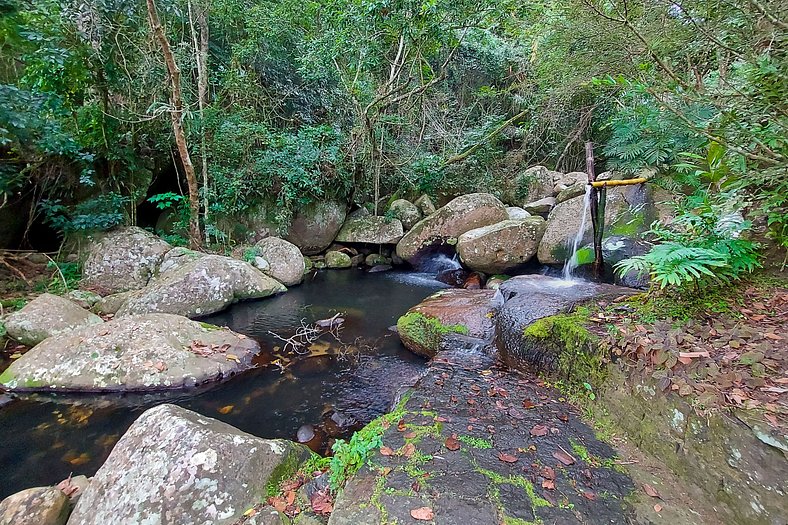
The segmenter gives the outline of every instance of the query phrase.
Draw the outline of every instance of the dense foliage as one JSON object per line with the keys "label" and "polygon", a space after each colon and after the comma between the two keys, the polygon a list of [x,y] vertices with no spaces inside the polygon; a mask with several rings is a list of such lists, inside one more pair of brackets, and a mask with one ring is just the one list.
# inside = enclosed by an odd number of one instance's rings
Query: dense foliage
{"label": "dense foliage", "polygon": [[[655,167],[667,188],[716,203],[734,192],[752,220],[767,223],[773,240],[787,248],[788,62],[785,55],[786,7],[778,1],[668,0],[556,0],[542,3],[508,0],[482,2],[438,0],[214,0],[178,0],[156,4],[180,71],[184,102],[183,124],[195,164],[206,168],[200,189],[203,227],[212,241],[227,241],[225,223],[265,206],[276,211],[272,219],[285,227],[296,210],[323,198],[375,204],[390,195],[416,196],[424,191],[440,199],[475,189],[496,192],[512,173],[539,162],[565,172],[584,168],[583,142],[596,141],[599,167],[632,173]],[[172,109],[167,68],[152,32],[144,3],[127,0],[43,1],[0,0],[0,189],[5,207],[27,200],[53,226],[68,235],[137,220],[137,207],[156,192],[185,194],[182,167],[167,116]],[[200,42],[206,37],[207,100],[200,99]],[[676,228],[699,233],[684,223]]]}

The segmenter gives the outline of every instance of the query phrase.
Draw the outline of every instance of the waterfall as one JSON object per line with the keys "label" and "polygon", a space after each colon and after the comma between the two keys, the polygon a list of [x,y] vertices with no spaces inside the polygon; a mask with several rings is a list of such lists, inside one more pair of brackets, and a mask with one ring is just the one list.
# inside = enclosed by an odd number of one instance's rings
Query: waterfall
{"label": "waterfall", "polygon": [[589,214],[590,200],[592,187],[590,184],[586,186],[582,216],[579,229],[572,243],[570,253],[565,263],[563,270],[563,278],[566,280],[572,280],[574,271],[578,268],[577,253],[578,249],[584,237],[587,223],[587,218]]}

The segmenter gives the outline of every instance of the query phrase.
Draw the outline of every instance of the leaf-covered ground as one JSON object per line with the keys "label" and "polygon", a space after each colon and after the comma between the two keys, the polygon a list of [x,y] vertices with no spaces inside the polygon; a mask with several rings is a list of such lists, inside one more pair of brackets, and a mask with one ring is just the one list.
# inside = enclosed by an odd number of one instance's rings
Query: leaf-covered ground
{"label": "leaf-covered ground", "polygon": [[785,430],[788,413],[788,288],[751,284],[739,286],[726,300],[724,312],[706,311],[680,321],[665,316],[647,323],[630,304],[614,305],[590,317],[612,353],[622,359],[631,374],[656,379],[662,391],[671,391],[690,400],[696,410],[701,413],[723,407],[734,407],[757,411],[772,428]]}

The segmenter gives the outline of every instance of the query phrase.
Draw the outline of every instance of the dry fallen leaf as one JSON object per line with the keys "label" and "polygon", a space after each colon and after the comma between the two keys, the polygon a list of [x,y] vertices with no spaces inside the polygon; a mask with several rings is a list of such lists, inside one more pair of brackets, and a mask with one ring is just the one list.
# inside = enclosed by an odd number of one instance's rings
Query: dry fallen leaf
{"label": "dry fallen leaf", "polygon": [[536,425],[531,429],[530,434],[531,436],[538,437],[544,436],[548,434],[548,428],[544,425]]}
{"label": "dry fallen leaf", "polygon": [[447,438],[445,442],[445,446],[448,450],[453,451],[459,450],[461,447],[460,443],[456,436],[457,435],[453,435],[448,438]]}
{"label": "dry fallen leaf", "polygon": [[553,453],[553,457],[559,461],[566,466],[571,465],[575,463],[575,459],[571,456],[562,450],[559,450]]}
{"label": "dry fallen leaf", "polygon": [[387,446],[381,446],[380,451],[381,455],[386,456],[390,456],[394,455],[394,450]]}
{"label": "dry fallen leaf", "polygon": [[410,514],[414,519],[422,521],[428,521],[434,519],[434,513],[432,509],[428,507],[419,507],[421,508],[411,509]]}
{"label": "dry fallen leaf", "polygon": [[659,504],[655,504],[653,508],[658,513],[662,510],[663,506]]}
{"label": "dry fallen leaf", "polygon": [[408,458],[412,457],[416,450],[415,444],[411,443],[407,443],[407,444],[403,446],[400,450],[400,452],[404,457]]}
{"label": "dry fallen leaf", "polygon": [[508,463],[514,463],[518,461],[517,457],[506,453],[500,452],[498,455],[498,459],[503,462]]}
{"label": "dry fallen leaf", "polygon": [[643,487],[645,493],[651,497],[657,498],[661,498],[661,497],[657,490],[652,486],[648,484],[644,484]]}
{"label": "dry fallen leaf", "polygon": [[234,405],[227,405],[218,409],[219,414],[227,414],[231,412],[234,408]]}
{"label": "dry fallen leaf", "polygon": [[549,490],[551,490],[555,489],[555,484],[554,480],[552,480],[546,479],[542,481],[542,488]]}

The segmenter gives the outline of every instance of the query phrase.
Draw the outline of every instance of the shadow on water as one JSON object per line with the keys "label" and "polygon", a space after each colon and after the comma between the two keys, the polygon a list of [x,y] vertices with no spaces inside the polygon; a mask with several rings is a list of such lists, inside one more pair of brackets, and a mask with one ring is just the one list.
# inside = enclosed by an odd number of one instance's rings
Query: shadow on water
{"label": "shadow on water", "polygon": [[[442,286],[425,275],[392,272],[369,274],[356,270],[322,272],[287,293],[274,298],[239,304],[204,321],[226,326],[260,341],[263,350],[258,367],[219,385],[175,394],[54,396],[48,395],[27,396],[0,407],[0,498],[28,487],[57,483],[71,473],[93,475],[119,438],[146,408],[168,401],[226,422],[259,437],[294,439],[300,425],[318,423],[325,411],[334,410],[359,422],[367,422],[388,410],[397,393],[416,380],[425,367],[425,361],[406,351],[390,328],[405,311]],[[283,353],[282,342],[269,331],[287,339],[301,324],[329,318],[338,313],[345,319],[339,340],[325,336],[311,345],[309,357]]]}

